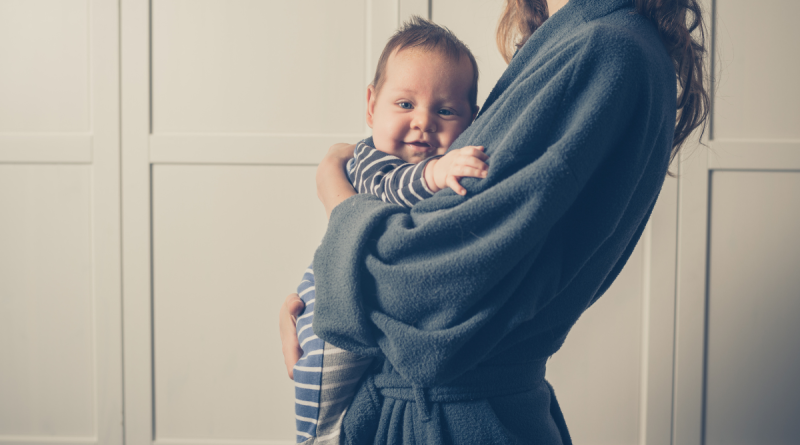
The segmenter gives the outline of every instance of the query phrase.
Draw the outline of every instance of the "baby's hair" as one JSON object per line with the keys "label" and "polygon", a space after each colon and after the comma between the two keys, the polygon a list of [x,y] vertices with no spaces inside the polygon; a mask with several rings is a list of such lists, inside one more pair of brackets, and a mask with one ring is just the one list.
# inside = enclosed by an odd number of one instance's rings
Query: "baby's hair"
{"label": "baby's hair", "polygon": [[473,111],[477,110],[478,67],[475,59],[469,48],[448,29],[418,16],[414,15],[400,27],[398,31],[390,38],[383,50],[379,59],[374,79],[372,84],[377,94],[385,80],[385,69],[389,56],[394,52],[409,48],[415,48],[431,52],[436,51],[457,63],[462,55],[468,56],[473,68],[473,82],[468,93],[468,99]]}

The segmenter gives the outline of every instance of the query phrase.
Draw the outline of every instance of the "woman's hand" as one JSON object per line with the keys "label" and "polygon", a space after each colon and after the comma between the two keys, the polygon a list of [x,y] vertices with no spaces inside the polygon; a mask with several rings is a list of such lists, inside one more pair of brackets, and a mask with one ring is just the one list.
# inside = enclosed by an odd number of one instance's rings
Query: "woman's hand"
{"label": "woman's hand", "polygon": [[318,197],[324,206],[328,217],[334,208],[343,201],[356,193],[346,176],[345,170],[346,162],[354,156],[355,145],[351,144],[340,143],[331,146],[323,159],[319,164],[316,175],[317,191]]}
{"label": "woman's hand", "polygon": [[333,160],[337,162],[340,162],[343,167],[348,160],[354,157],[354,151],[356,146],[354,144],[342,143],[338,143],[329,147],[328,151],[325,156],[323,160]]}
{"label": "woman's hand", "polygon": [[293,368],[303,353],[297,337],[296,326],[296,320],[305,307],[304,302],[299,298],[298,294],[294,293],[288,296],[281,307],[279,314],[279,326],[283,355],[289,378],[293,379]]}

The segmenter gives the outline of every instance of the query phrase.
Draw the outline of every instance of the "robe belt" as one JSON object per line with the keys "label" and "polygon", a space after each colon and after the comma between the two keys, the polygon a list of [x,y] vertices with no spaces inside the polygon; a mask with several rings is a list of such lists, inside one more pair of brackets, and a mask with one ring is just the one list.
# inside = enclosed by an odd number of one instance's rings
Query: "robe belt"
{"label": "robe belt", "polygon": [[426,422],[431,418],[430,403],[452,403],[493,398],[532,390],[544,384],[547,358],[521,363],[505,363],[481,364],[446,384],[428,387],[412,384],[395,372],[374,374],[372,383],[382,396],[394,399],[415,402],[421,419]]}

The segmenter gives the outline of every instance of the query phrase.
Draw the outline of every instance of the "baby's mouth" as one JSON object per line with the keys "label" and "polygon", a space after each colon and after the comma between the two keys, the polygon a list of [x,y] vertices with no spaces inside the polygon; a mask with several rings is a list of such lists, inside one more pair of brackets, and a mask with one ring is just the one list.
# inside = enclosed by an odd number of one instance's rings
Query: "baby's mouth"
{"label": "baby's mouth", "polygon": [[417,147],[421,149],[428,150],[432,148],[430,144],[424,141],[412,141],[410,142],[406,142],[407,145],[413,145],[411,146]]}

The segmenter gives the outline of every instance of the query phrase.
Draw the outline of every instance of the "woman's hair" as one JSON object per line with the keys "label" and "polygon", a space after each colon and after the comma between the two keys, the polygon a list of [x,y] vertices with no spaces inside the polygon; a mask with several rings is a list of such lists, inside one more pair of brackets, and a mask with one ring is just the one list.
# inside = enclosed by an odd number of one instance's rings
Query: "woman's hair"
{"label": "woman's hair", "polygon": [[[708,76],[704,62],[707,51],[705,45],[705,27],[700,6],[698,0],[633,0],[637,12],[652,22],[658,30],[661,40],[674,64],[678,81],[677,115],[670,161],[675,158],[688,136],[700,125],[704,131],[709,110],[710,98],[707,88]],[[514,52],[522,46],[538,27],[542,25],[549,15],[546,0],[507,0],[498,25],[496,38],[498,49],[508,64]]]}
{"label": "woman's hair", "polygon": [[549,16],[547,0],[507,0],[498,24],[496,36],[496,42],[499,50],[506,63],[510,63],[512,56],[544,22]]}
{"label": "woman's hair", "polygon": [[476,60],[469,48],[448,29],[415,15],[405,22],[389,40],[385,46],[380,56],[372,84],[378,93],[385,79],[385,68],[390,55],[394,52],[409,48],[416,48],[424,51],[437,52],[455,62],[459,61],[462,55],[468,57],[473,69],[473,75],[472,84],[468,93],[468,99],[473,110],[477,110],[478,68]]}

